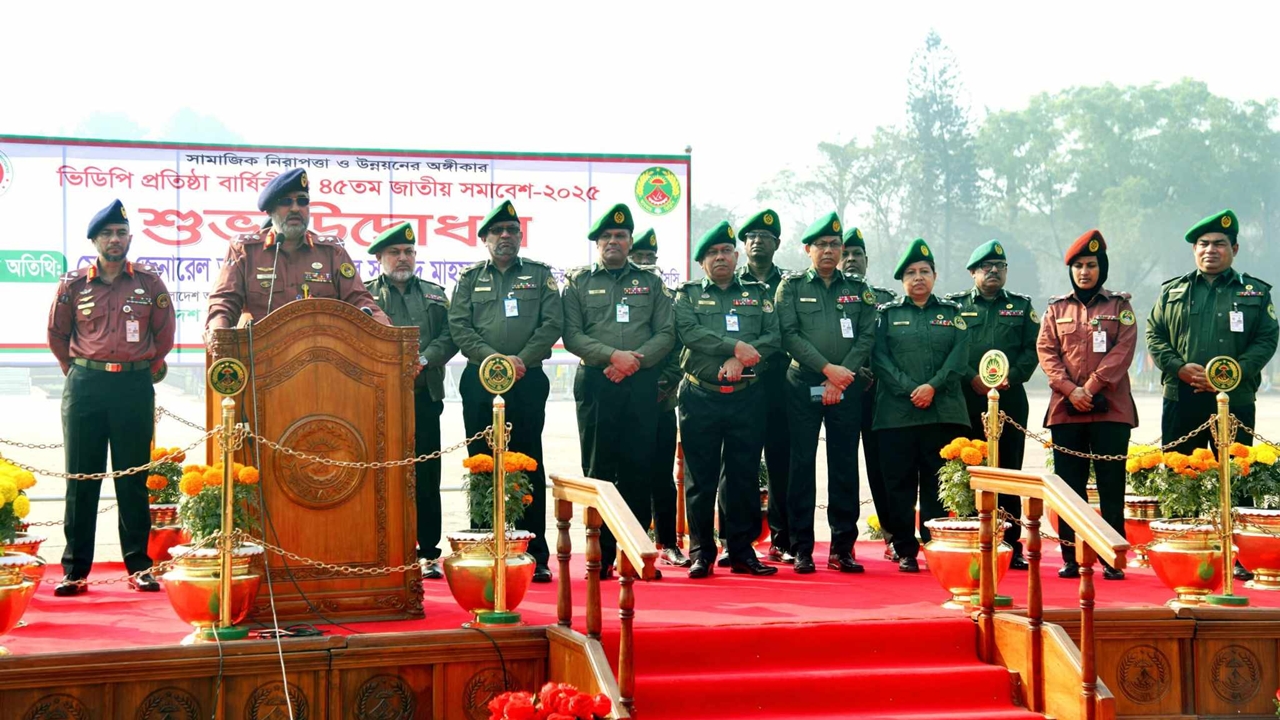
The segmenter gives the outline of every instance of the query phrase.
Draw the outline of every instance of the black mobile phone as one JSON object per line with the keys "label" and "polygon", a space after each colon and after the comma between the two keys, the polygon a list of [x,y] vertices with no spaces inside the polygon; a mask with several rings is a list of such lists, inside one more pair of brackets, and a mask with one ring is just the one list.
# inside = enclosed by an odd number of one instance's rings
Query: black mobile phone
{"label": "black mobile phone", "polygon": [[752,367],[744,367],[741,376],[743,378],[752,378],[756,377],[755,368],[754,366]]}

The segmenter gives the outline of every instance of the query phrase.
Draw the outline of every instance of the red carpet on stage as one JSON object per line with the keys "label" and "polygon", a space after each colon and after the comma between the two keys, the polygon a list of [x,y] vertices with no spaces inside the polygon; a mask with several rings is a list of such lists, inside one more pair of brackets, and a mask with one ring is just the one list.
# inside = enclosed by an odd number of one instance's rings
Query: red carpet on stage
{"label": "red carpet on stage", "polygon": [[[948,596],[926,570],[917,575],[904,574],[880,556],[880,543],[859,543],[865,575],[844,575],[821,567],[816,574],[797,577],[787,565],[775,576],[763,578],[735,575],[720,567],[708,580],[689,580],[684,570],[663,566],[664,580],[635,584],[637,704],[647,718],[928,718],[957,720],[1035,717],[1013,706],[1007,671],[976,661],[973,624],[965,613],[941,608]],[[92,587],[88,594],[70,598],[54,598],[52,584],[41,587],[24,619],[28,624],[0,637],[0,644],[19,655],[177,644],[191,630],[175,617],[163,593],[141,595],[119,583]],[[469,619],[441,581],[426,581],[425,618],[417,621],[352,623],[340,629],[315,618],[315,624],[334,634],[400,632],[455,628]],[[1105,582],[1095,573],[1098,608],[1158,607],[1173,596],[1148,569],[1130,569],[1124,582]],[[1078,581],[1057,579],[1058,547],[1047,542],[1042,574],[1045,609],[1078,609]],[[555,624],[556,584],[534,585],[519,608],[527,624]],[[617,656],[617,581],[603,582],[605,645],[611,659]],[[576,629],[584,630],[585,558],[575,555],[571,577]],[[1025,608],[1026,574],[1010,570],[999,590]],[[1256,607],[1280,607],[1280,595],[1236,587]],[[96,565],[91,581],[122,576],[121,563]],[[57,565],[49,568],[46,578],[59,577]],[[825,560],[826,546],[820,546],[814,556]],[[777,675],[789,667],[785,682]]]}

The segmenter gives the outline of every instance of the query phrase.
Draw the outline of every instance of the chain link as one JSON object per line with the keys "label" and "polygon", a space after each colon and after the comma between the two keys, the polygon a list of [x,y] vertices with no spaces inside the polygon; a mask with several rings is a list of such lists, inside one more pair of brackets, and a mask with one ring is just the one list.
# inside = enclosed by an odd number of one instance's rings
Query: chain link
{"label": "chain link", "polygon": [[38,450],[57,449],[64,447],[63,443],[27,443],[19,441],[14,441],[0,438],[0,445],[4,445],[26,449]]}
{"label": "chain link", "polygon": [[[1138,552],[1147,552],[1149,548],[1159,543],[1183,538],[1197,531],[1194,526],[1166,537],[1143,544],[1130,547],[1131,551]],[[1001,521],[1007,521],[1025,529],[1029,529],[1026,522],[1014,516],[1002,508],[997,508],[998,516]],[[1195,521],[1197,525],[1211,524],[1214,528],[1216,537],[1221,540],[1224,536],[1219,520],[1215,517]],[[1040,538],[1052,540],[1065,547],[1075,547],[1076,543],[1072,541],[1067,541],[1038,530]],[[1041,525],[1047,525],[1047,520],[1042,520]],[[1266,530],[1262,530],[1268,534],[1274,534]],[[1063,522],[1059,516],[1059,523]]]}
{"label": "chain link", "polygon": [[[52,520],[48,521],[42,521],[26,523],[27,527],[47,527],[60,526],[64,525],[64,520]],[[113,503],[99,510],[97,514],[100,515],[104,514],[118,507],[118,503]]]}
{"label": "chain link", "polygon": [[[345,468],[387,468],[405,466],[440,458],[445,454],[464,447],[477,440],[483,438],[492,446],[492,426],[489,426],[470,437],[456,444],[432,453],[417,456],[400,460],[366,462],[334,460],[320,456],[307,454],[284,446],[260,435],[245,430],[245,434],[274,451],[311,462]],[[512,425],[508,422],[505,429],[510,432]]]}
{"label": "chain link", "polygon": [[[48,579],[41,581],[47,585],[60,585],[64,584],[82,587],[97,585],[107,585],[125,582],[137,581],[144,574],[162,575],[172,568],[179,562],[180,558],[174,558],[155,564],[148,568],[132,573],[109,579],[91,581],[84,579],[72,581]],[[194,550],[203,549],[208,547],[221,537],[221,533],[215,533],[200,542],[189,546]],[[233,539],[238,535],[233,534]]]}
{"label": "chain link", "polygon": [[167,416],[179,422],[179,423],[199,431],[205,431],[205,426],[185,419],[175,414],[162,406],[156,406],[155,414],[157,422],[161,416]]}
{"label": "chain link", "polygon": [[[64,473],[45,470],[8,458],[4,459],[14,466],[32,473],[50,477],[72,480],[100,480],[111,479],[153,469],[163,462],[168,462],[176,454],[170,454],[142,465],[136,466],[123,470],[114,470],[109,472],[95,473]],[[193,450],[201,444],[221,431],[221,425],[206,432],[203,436],[179,451],[183,453]]]}
{"label": "chain link", "polygon": [[[1043,446],[1070,455],[1086,459],[1098,461],[1118,461],[1123,462],[1130,457],[1126,454],[1096,454],[1079,451],[1057,445],[1043,435],[1029,430],[1021,425],[1010,417],[1002,409],[999,416],[1002,423],[1008,423],[1028,437],[1041,442]],[[1157,446],[1152,452],[1168,450],[1185,442],[1207,428],[1212,429],[1217,417],[1211,417],[1201,425],[1174,441]],[[983,413],[984,420],[988,414]]]}

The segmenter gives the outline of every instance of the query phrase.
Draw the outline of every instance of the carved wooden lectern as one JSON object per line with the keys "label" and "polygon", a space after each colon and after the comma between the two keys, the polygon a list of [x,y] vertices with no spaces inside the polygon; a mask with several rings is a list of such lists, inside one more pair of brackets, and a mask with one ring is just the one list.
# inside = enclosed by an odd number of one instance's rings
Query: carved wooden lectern
{"label": "carved wooden lectern", "polygon": [[[326,299],[306,299],[287,304],[249,327],[217,331],[208,357],[237,357],[250,371],[250,382],[237,400],[238,416],[256,433],[292,451],[333,460],[361,463],[402,459],[414,455],[413,381],[418,351],[418,328],[384,326],[347,303]],[[402,566],[415,562],[415,513],[412,466],[352,469],[300,458],[249,439],[240,453],[241,463],[259,464],[263,494],[262,537],[268,542],[300,556],[354,570]],[[416,570],[378,575],[348,574],[302,564],[270,551],[266,555],[279,621],[368,620],[422,617],[421,574]],[[263,582],[251,619],[271,621],[267,582]],[[209,427],[218,422],[217,397],[209,392],[207,406]]]}

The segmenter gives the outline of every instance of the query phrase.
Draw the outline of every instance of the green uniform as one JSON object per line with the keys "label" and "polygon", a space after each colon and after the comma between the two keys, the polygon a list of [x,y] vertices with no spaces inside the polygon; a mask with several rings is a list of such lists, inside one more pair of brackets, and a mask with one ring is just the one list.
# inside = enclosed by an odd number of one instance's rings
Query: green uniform
{"label": "green uniform", "polygon": [[[449,304],[443,286],[414,277],[410,278],[402,294],[385,274],[364,284],[375,301],[396,326],[413,326],[419,329],[419,355],[427,361],[415,381],[414,396],[415,426],[415,455],[434,453],[441,448],[440,418],[443,408],[445,365],[458,351],[450,336],[447,316]],[[435,459],[421,464],[415,471],[415,499],[418,558],[436,559],[440,556],[439,543],[442,530],[441,487],[441,460]]]}
{"label": "green uniform", "polygon": [[759,529],[758,471],[765,433],[765,397],[756,379],[748,377],[734,384],[718,378],[719,369],[733,354],[739,340],[753,346],[764,359],[777,354],[781,348],[777,315],[765,284],[735,277],[723,291],[708,278],[683,284],[676,296],[675,313],[678,336],[684,347],[680,363],[685,376],[679,394],[679,419],[687,466],[687,511],[691,539],[690,556],[714,564],[716,555],[713,524],[719,490],[722,521],[721,531],[733,562],[755,562],[751,543]]}
{"label": "green uniform", "polygon": [[[545,538],[546,511],[545,470],[542,441],[550,379],[539,368],[562,333],[563,310],[556,280],[547,264],[517,257],[504,273],[490,260],[477,263],[461,273],[449,309],[449,333],[468,362],[458,385],[462,397],[465,432],[470,437],[492,423],[492,395],[481,386],[478,375],[479,362],[493,353],[519,356],[528,372],[505,394],[507,419],[512,426],[509,449],[527,454],[539,463],[536,470],[530,473],[534,499],[517,527],[537,535],[528,548],[539,566],[546,567],[550,553]],[[468,446],[471,455],[492,452],[482,438]]]}
{"label": "green uniform", "polygon": [[[918,500],[921,538],[927,543],[931,536],[922,523],[944,515],[937,493],[937,473],[943,462],[938,452],[951,438],[968,433],[968,417],[960,383],[967,382],[968,336],[959,305],[930,295],[923,309],[905,297],[881,306],[872,365],[876,376],[876,416],[874,421],[890,511],[880,519],[903,563],[915,557],[920,547],[912,527]],[[915,408],[909,395],[921,384],[929,384],[935,391],[931,404],[925,409]]]}
{"label": "green uniform", "polygon": [[[1001,350],[1009,361],[1008,387],[1000,391],[1000,409],[1023,427],[1028,426],[1029,404],[1024,384],[1034,373],[1039,364],[1036,346],[1039,333],[1039,319],[1028,296],[1002,290],[990,301],[975,287],[966,292],[949,294],[945,298],[961,306],[961,316],[967,324],[968,358],[960,386],[966,401],[970,439],[986,438],[982,415],[987,409],[988,400],[985,386],[981,393],[974,391],[970,380],[977,376],[982,355],[991,350]],[[1022,432],[1010,431],[1001,433],[998,446],[1000,467],[1021,470],[1023,465],[1026,439]],[[999,506],[1015,518],[1021,516],[1021,501],[1017,495],[1000,494]],[[1021,554],[1021,527],[1015,523],[1004,532],[1004,540],[1014,549],[1016,556]]]}
{"label": "green uniform", "polygon": [[826,380],[821,370],[832,363],[856,373],[869,363],[877,316],[874,292],[861,280],[834,269],[829,286],[812,267],[802,274],[791,275],[783,280],[777,292],[777,309],[785,347],[793,359],[786,375],[786,405],[791,437],[790,484],[788,490],[787,507],[792,555],[811,558],[814,547],[814,517],[816,498],[816,457],[820,433],[825,424],[829,502],[827,512],[831,535],[830,555],[837,556],[851,553],[858,532],[859,502],[859,477],[857,454],[862,404],[860,388],[851,384],[838,403],[829,406],[813,400],[812,391]]}
{"label": "green uniform", "polygon": [[[660,366],[674,343],[673,313],[667,289],[659,277],[629,262],[615,272],[599,264],[569,272],[563,297],[565,348],[582,359],[574,383],[583,475],[615,484],[642,527],[649,527],[651,516],[650,484],[657,427],[657,398]],[[605,375],[612,354],[619,350],[640,352],[640,369],[617,383]],[[612,566],[617,552],[615,538],[607,527],[599,533],[604,567]]]}
{"label": "green uniform", "polygon": [[[860,370],[854,384],[861,394],[862,411],[860,418],[860,440],[867,473],[867,481],[877,518],[885,518],[889,511],[888,498],[880,462],[879,444],[873,429],[875,414],[874,374],[870,369],[871,362],[869,357],[866,366]],[[869,286],[875,296],[877,307],[897,299],[897,295],[888,289],[875,286]],[[887,545],[892,539],[881,523],[881,530]],[[858,274],[850,277],[862,279]]]}
{"label": "green uniform", "polygon": [[[683,373],[680,367],[680,358],[683,347],[677,339],[673,337],[673,346],[660,363],[657,393],[658,410],[655,460],[650,487],[656,541],[665,548],[677,548],[676,519],[677,491],[673,474],[678,438],[677,416],[678,392]],[[641,266],[657,275],[661,279],[661,270],[655,266]],[[674,327],[674,293],[670,293],[669,301],[673,304],[672,314]]]}
{"label": "green uniform", "polygon": [[[1231,412],[1251,428],[1256,418],[1255,396],[1261,382],[1261,371],[1274,355],[1280,335],[1269,283],[1231,268],[1211,284],[1198,270],[1165,282],[1148,320],[1145,336],[1152,359],[1161,372],[1163,380],[1162,438],[1165,443],[1172,442],[1198,426],[1216,411],[1215,392],[1197,392],[1178,377],[1179,368],[1188,363],[1204,365],[1213,357],[1223,355],[1233,358],[1241,365],[1242,377],[1239,386],[1229,393]],[[1186,453],[1209,442],[1209,432],[1203,431],[1174,449]],[[1251,436],[1242,432],[1241,442],[1251,443]]]}

